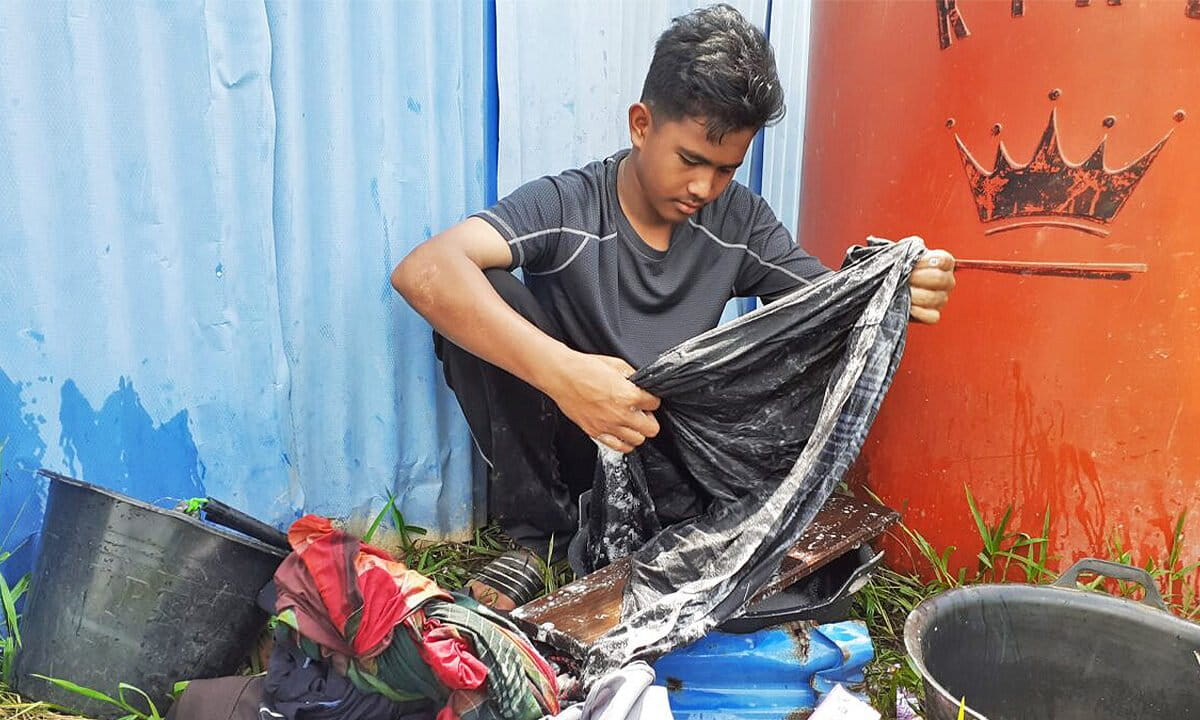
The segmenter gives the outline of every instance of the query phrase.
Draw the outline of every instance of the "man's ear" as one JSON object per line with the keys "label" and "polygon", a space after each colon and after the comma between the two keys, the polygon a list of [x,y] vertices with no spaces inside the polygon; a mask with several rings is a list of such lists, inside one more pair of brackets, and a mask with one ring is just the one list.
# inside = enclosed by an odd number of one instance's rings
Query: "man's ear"
{"label": "man's ear", "polygon": [[631,143],[633,147],[640,150],[647,136],[652,131],[653,121],[651,112],[648,106],[640,101],[631,105],[628,109],[630,137]]}

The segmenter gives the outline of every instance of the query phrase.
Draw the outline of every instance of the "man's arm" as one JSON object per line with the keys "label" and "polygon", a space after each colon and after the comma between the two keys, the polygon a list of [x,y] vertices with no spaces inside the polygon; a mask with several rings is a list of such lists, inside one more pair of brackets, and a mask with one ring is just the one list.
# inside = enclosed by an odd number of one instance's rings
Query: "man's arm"
{"label": "man's arm", "polygon": [[543,332],[510,307],[491,286],[482,270],[508,267],[513,259],[507,242],[490,224],[478,218],[470,218],[416,247],[392,272],[392,286],[442,335],[464,349],[527,382],[553,399],[565,415],[592,437],[619,452],[628,452],[659,431],[658,423],[650,413],[658,407],[659,400],[627,380],[634,371],[623,359],[577,352]]}

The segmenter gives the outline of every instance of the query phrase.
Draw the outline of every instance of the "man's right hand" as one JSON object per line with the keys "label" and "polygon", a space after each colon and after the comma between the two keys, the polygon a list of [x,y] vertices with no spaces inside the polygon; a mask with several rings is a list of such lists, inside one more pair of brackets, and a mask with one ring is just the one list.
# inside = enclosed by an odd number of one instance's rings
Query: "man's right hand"
{"label": "man's right hand", "polygon": [[627,379],[635,370],[620,358],[580,353],[551,337],[504,303],[481,271],[509,266],[513,258],[508,242],[486,221],[472,217],[418,246],[393,270],[392,285],[438,332],[455,344],[540,389],[554,400],[565,415],[598,442],[625,454],[660,431],[652,412],[660,406],[658,399],[635,386]]}
{"label": "man's right hand", "polygon": [[652,413],[660,407],[659,399],[639,388],[628,379],[636,370],[621,358],[571,351],[566,362],[561,363],[557,381],[546,390],[564,414],[595,440],[612,449],[622,453],[630,452],[650,437],[655,437],[659,431],[659,425]]}

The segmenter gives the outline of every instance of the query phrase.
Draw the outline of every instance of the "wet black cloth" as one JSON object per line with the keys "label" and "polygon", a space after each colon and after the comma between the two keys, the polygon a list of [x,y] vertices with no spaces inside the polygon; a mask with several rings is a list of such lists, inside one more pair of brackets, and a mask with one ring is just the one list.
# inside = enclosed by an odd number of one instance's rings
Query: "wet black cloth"
{"label": "wet black cloth", "polygon": [[[434,346],[449,386],[454,391],[474,439],[489,468],[488,511],[510,537],[545,556],[552,535],[557,556],[563,552],[578,527],[577,497],[592,486],[596,461],[596,444],[557,408],[548,396],[507,372],[462,349],[435,332]],[[691,482],[682,469],[669,428],[649,444],[659,450],[647,463],[656,462],[650,489],[661,517],[666,524],[693,516],[703,508],[703,489]],[[522,282],[506,270],[490,269],[484,273],[497,292],[513,309],[552,337],[563,340],[560,329]]]}
{"label": "wet black cloth", "polygon": [[602,450],[593,492],[587,554],[594,569],[632,553],[632,568],[623,603],[622,622],[595,644],[587,669],[593,679],[634,659],[651,657],[691,641],[742,610],[777,570],[784,553],[794,544],[856,458],[902,355],[910,310],[908,278],[924,247],[918,237],[895,243],[880,242],[852,250],[843,269],[754,312],[682,344],[638,371],[630,380],[663,400],[656,417],[671,430],[687,472],[713,499],[702,515],[665,528],[656,514],[650,479],[661,460],[657,448],[640,448],[626,456]]}
{"label": "wet black cloth", "polygon": [[272,652],[263,686],[263,695],[266,707],[271,711],[258,720],[434,720],[437,708],[428,700],[399,703],[375,693],[368,693],[356,687],[351,680],[335,671],[331,665],[312,659],[285,632],[276,632],[276,642]]}

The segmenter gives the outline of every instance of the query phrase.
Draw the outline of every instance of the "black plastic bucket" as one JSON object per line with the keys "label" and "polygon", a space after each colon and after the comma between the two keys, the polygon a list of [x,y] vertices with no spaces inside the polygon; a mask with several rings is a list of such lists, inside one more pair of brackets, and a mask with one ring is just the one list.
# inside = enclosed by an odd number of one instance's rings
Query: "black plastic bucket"
{"label": "black plastic bucket", "polygon": [[236,535],[177,512],[161,509],[111,491],[47,472],[51,482],[39,554],[22,623],[24,648],[17,654],[14,677],[17,691],[25,696],[62,705],[93,717],[112,718],[122,714],[118,709],[57,688],[31,674],[63,679],[113,695],[119,682],[126,682],[146,691],[164,713],[175,681],[233,674],[250,651],[267,617],[254,603],[259,590],[271,577],[286,553],[250,538]]}
{"label": "black plastic bucket", "polygon": [[[973,586],[949,591],[920,604],[906,620],[905,646],[924,678],[927,720],[955,720],[963,697],[967,706],[966,717],[990,720],[1127,720],[1131,718],[1200,719],[1200,626],[1167,613],[1152,578],[1141,569],[1088,558],[1071,567],[1052,587],[1011,584]],[[1075,588],[1081,571],[1137,582],[1147,589],[1144,603]]]}

